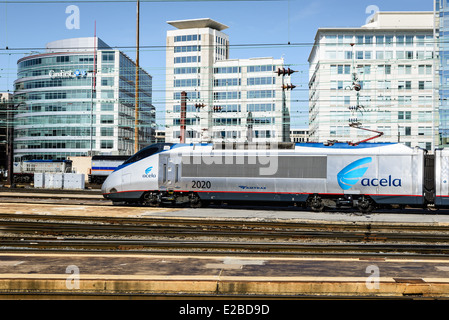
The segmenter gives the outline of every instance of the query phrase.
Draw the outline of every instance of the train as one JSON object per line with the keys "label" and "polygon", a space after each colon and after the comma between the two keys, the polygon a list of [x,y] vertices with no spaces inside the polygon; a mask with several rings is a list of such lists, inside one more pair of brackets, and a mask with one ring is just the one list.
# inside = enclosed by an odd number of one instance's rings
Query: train
{"label": "train", "polygon": [[[72,160],[23,160],[14,162],[14,181],[20,183],[27,183],[34,182],[34,174],[43,172],[54,173],[70,173],[74,170]],[[89,183],[101,185],[105,180],[109,174],[113,172],[120,165],[131,156],[115,155],[94,155],[91,160],[91,165],[89,169],[88,180]]]}
{"label": "train", "polygon": [[125,161],[130,158],[130,156],[116,155],[96,155],[92,156],[88,179],[89,183],[98,184],[102,184],[111,173],[119,166]]}
{"label": "train", "polygon": [[13,163],[14,182],[22,183],[26,183],[33,182],[35,173],[49,172],[56,173],[63,173],[72,172],[72,160],[25,160],[23,161],[18,161]]}
{"label": "train", "polygon": [[148,206],[158,206],[174,204],[186,204],[192,207],[201,207],[213,203],[231,203],[284,204],[304,207],[319,212],[327,208],[351,208],[367,213],[379,208],[391,207],[436,208],[449,207],[449,149],[438,149],[432,154],[418,147],[413,148],[397,143],[379,143],[367,142],[356,145],[348,143],[279,143],[274,145],[264,144],[184,144],[162,143],[151,145],[133,155],[108,176],[102,186],[103,197],[117,203],[138,204]]}

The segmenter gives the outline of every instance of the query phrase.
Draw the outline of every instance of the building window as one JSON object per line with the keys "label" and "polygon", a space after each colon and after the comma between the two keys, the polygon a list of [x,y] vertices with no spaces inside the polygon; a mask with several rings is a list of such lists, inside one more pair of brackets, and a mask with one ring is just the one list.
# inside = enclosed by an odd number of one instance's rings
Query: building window
{"label": "building window", "polygon": [[405,75],[405,74],[409,75],[411,74],[412,66],[410,65],[399,65],[398,68],[398,74],[401,75]]}
{"label": "building window", "polygon": [[273,65],[261,65],[257,66],[248,66],[247,68],[247,72],[260,72],[275,71],[275,66]]}
{"label": "building window", "polygon": [[114,111],[114,104],[112,103],[102,103],[101,106],[101,111]]}
{"label": "building window", "polygon": [[393,44],[393,38],[395,37],[391,36],[385,36],[385,42],[386,46],[392,46]]}
{"label": "building window", "polygon": [[[214,74],[220,74],[237,73],[241,73],[241,67],[216,67],[218,68],[214,68]],[[247,67],[250,68],[252,67]],[[250,72],[249,70],[248,72]]]}
{"label": "building window", "polygon": [[201,40],[201,35],[196,35],[197,34],[193,35],[189,35],[175,36],[174,38],[174,42],[194,41]]}
{"label": "building window", "polygon": [[414,36],[406,36],[406,45],[413,45]]}
{"label": "building window", "polygon": [[113,140],[101,140],[101,149],[113,149]]}
{"label": "building window", "polygon": [[385,37],[383,36],[376,36],[376,44],[379,45],[383,45],[384,43],[384,41]]}
{"label": "building window", "polygon": [[180,63],[192,63],[201,62],[201,56],[183,56],[181,57],[176,57],[174,58],[174,62],[175,64]]}
{"label": "building window", "polygon": [[113,124],[114,122],[114,115],[101,115],[101,116],[100,120],[101,124]]}
{"label": "building window", "polygon": [[373,36],[365,36],[365,45],[372,45],[373,43]]}
{"label": "building window", "polygon": [[182,68],[175,68],[174,70],[174,74],[195,74],[200,73],[200,68],[194,67],[186,67]]}
{"label": "building window", "polygon": [[56,62],[59,63],[69,62],[70,61],[70,57],[68,56],[60,56],[56,57]]}
{"label": "building window", "polygon": [[105,62],[113,62],[114,60],[115,53],[113,52],[103,52],[102,55],[102,61]]}
{"label": "building window", "polygon": [[215,79],[214,82],[214,87],[218,87],[235,86],[241,85],[241,79],[239,78],[229,78],[227,79]]}
{"label": "building window", "polygon": [[411,111],[398,111],[398,120],[411,120]]}
{"label": "building window", "polygon": [[102,91],[101,94],[101,98],[104,99],[113,99],[114,97],[114,91],[112,90],[105,90],[107,91]]}
{"label": "building window", "polygon": [[275,84],[275,77],[258,77],[256,78],[248,78],[247,81],[247,85],[251,86],[252,85],[268,85]]}
{"label": "building window", "polygon": [[102,127],[101,130],[101,136],[113,136],[113,128],[111,127]]}
{"label": "building window", "polygon": [[174,80],[174,87],[193,87],[200,86],[200,81],[201,80],[193,78],[195,79],[178,79]]}
{"label": "building window", "polygon": [[103,77],[101,80],[101,85],[104,86],[113,86],[114,84],[114,78],[112,77]]}
{"label": "building window", "polygon": [[248,91],[247,93],[247,97],[248,99],[261,98],[274,98],[275,96],[275,91],[273,90],[256,90],[252,91]]}
{"label": "building window", "polygon": [[192,45],[190,46],[175,46],[174,49],[174,53],[187,52],[196,52],[201,51],[201,46],[199,45]]}

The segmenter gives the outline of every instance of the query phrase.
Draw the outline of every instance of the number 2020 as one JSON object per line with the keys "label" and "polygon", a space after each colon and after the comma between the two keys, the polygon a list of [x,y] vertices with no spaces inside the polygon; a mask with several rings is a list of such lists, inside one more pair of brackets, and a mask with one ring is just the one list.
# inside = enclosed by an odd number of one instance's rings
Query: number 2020
{"label": "number 2020", "polygon": [[192,188],[204,188],[208,189],[211,188],[211,182],[209,181],[192,181]]}

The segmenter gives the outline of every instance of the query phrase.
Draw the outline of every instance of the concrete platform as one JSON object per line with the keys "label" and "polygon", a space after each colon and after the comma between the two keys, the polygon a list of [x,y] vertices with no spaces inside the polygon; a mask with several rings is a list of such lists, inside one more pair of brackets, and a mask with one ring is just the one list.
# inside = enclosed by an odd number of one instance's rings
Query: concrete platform
{"label": "concrete platform", "polygon": [[406,260],[400,259],[372,260],[323,258],[319,259],[297,258],[256,258],[151,255],[75,254],[1,253],[0,258],[0,298],[10,298],[21,294],[74,295],[135,295],[151,297],[159,296],[170,297],[246,297],[250,298],[271,297],[291,297],[295,298],[314,297],[392,297],[449,298],[449,259],[433,260]]}

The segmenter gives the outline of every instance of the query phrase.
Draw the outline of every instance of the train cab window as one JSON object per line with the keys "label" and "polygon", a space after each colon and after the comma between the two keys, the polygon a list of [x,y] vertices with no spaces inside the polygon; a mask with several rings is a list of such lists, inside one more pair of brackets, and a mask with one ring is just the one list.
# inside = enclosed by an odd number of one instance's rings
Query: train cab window
{"label": "train cab window", "polygon": [[164,147],[168,147],[169,150],[172,145],[174,145],[171,143],[161,143],[157,144],[154,144],[143,149],[138,152],[122,164],[125,165],[136,162],[143,159],[148,157],[158,152],[165,150]]}
{"label": "train cab window", "polygon": [[160,151],[160,148],[157,146],[151,146],[144,149],[143,149],[130,158],[125,162],[122,164],[129,164],[135,162],[136,162],[152,155]]}

